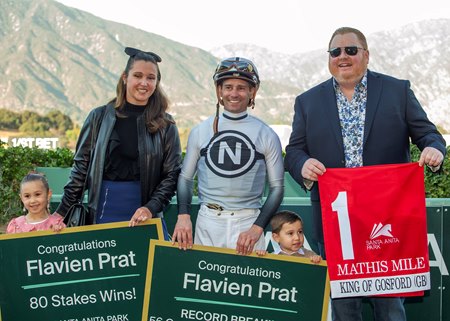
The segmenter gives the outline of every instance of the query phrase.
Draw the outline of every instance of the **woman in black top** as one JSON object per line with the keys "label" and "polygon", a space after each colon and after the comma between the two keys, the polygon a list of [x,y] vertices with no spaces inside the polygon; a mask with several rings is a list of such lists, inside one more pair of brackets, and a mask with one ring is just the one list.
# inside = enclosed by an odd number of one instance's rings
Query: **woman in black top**
{"label": "woman in black top", "polygon": [[64,196],[56,212],[64,216],[71,205],[82,197],[83,184],[87,182],[89,215],[88,220],[90,224],[130,220],[130,226],[154,217],[162,217],[162,213],[175,192],[178,175],[180,170],[181,156],[180,142],[177,128],[173,119],[166,111],[168,107],[168,100],[160,87],[161,74],[158,65],[161,59],[157,54],[127,47],[125,51],[130,57],[117,85],[117,96],[106,105],[96,108],[90,112],[80,132],[70,179],[64,189]]}

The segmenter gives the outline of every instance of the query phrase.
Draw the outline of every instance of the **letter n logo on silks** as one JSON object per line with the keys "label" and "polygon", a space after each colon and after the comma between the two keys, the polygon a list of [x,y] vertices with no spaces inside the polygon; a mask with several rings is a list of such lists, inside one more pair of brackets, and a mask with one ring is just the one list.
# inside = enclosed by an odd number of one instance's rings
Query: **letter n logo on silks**
{"label": "letter n logo on silks", "polygon": [[319,190],[321,202],[323,227],[327,262],[330,276],[331,294],[333,298],[371,295],[404,296],[423,295],[423,291],[430,289],[430,279],[424,182],[424,169],[416,163],[369,166],[355,168],[328,168],[325,174],[319,178]]}
{"label": "letter n logo on silks", "polygon": [[231,130],[218,132],[210,141],[206,148],[202,149],[201,153],[205,158],[208,168],[218,176],[231,178],[240,176],[248,172],[254,165],[257,160],[265,157],[262,154],[258,153],[254,145],[248,136],[240,132]]}

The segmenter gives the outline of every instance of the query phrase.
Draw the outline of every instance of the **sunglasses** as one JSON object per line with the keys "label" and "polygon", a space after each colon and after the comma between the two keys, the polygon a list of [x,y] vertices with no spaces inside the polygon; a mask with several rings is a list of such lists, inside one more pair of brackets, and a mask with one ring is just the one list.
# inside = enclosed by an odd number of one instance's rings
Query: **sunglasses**
{"label": "sunglasses", "polygon": [[151,52],[146,52],[135,48],[127,47],[126,47],[124,51],[128,56],[133,57],[137,55],[139,53],[143,53],[149,55],[157,62],[161,62],[162,60],[160,56],[155,53]]}
{"label": "sunglasses", "polygon": [[220,63],[216,70],[216,73],[222,72],[230,70],[243,71],[241,72],[255,73],[255,69],[252,64],[249,61],[245,60],[238,60],[240,61],[232,60],[225,60]]}
{"label": "sunglasses", "polygon": [[335,58],[340,56],[342,52],[342,49],[344,49],[346,54],[350,56],[355,56],[358,52],[359,48],[361,50],[367,50],[363,48],[355,46],[348,46],[346,47],[339,47],[328,50],[329,53],[332,58]]}

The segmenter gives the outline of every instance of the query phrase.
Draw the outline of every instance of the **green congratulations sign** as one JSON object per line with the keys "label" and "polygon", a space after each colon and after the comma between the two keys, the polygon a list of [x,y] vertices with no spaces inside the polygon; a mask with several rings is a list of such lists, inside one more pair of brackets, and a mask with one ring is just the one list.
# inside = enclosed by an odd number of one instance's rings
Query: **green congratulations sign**
{"label": "green congratulations sign", "polygon": [[162,225],[158,218],[132,228],[128,227],[128,223],[116,223],[66,229],[57,234],[48,231],[5,235],[0,237],[0,291],[1,321],[31,320],[63,321],[112,321],[141,320],[144,301],[144,289],[148,260],[148,246],[150,239],[162,238]]}
{"label": "green congratulations sign", "polygon": [[149,268],[147,282],[149,290],[148,307],[144,307],[142,320],[167,321],[199,320],[236,321],[312,321],[326,320],[329,294],[329,286],[327,269],[325,261],[318,265],[310,263],[310,259],[269,254],[263,258],[255,255],[247,256],[236,255],[234,250],[200,246],[196,246],[191,250],[183,251],[171,246],[169,242],[150,240]]}

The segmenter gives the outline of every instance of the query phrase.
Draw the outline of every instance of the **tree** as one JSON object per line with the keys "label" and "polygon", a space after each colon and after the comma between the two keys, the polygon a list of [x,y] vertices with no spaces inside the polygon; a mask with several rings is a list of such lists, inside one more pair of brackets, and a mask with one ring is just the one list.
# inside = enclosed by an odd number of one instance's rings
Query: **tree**
{"label": "tree", "polygon": [[21,119],[20,114],[14,112],[9,110],[4,109],[0,109],[0,129],[7,130],[16,130],[20,127],[21,123]]}
{"label": "tree", "polygon": [[74,128],[74,125],[70,117],[57,110],[53,110],[46,114],[46,118],[48,119],[49,125],[51,129],[55,129],[61,135],[65,133],[65,132]]}
{"label": "tree", "polygon": [[22,132],[35,134],[44,135],[46,134],[50,128],[50,127],[46,119],[33,112],[27,112],[27,115],[23,115],[22,119],[26,119],[18,129]]}

